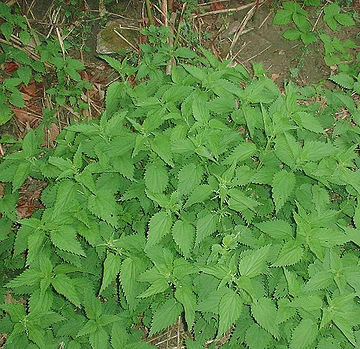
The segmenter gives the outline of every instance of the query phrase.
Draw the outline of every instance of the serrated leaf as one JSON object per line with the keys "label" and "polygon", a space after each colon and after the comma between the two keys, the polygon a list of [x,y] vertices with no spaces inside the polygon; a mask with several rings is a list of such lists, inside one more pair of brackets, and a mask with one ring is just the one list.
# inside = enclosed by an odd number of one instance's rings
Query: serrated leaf
{"label": "serrated leaf", "polygon": [[230,289],[222,296],[219,305],[219,324],[218,329],[217,338],[220,338],[236,321],[240,316],[242,311],[243,305],[242,299],[237,293]]}
{"label": "serrated leaf", "polygon": [[149,335],[151,336],[156,333],[170,326],[176,322],[178,318],[182,311],[182,307],[180,303],[177,302],[174,298],[170,298],[162,305],[158,309],[155,313],[153,317],[152,324]]}
{"label": "serrated leaf", "polygon": [[172,219],[170,214],[169,214],[165,211],[160,211],[153,215],[151,219],[150,218],[149,226],[147,246],[148,247],[152,246],[158,243],[165,235],[169,234],[171,229],[172,223]]}
{"label": "serrated leaf", "polygon": [[230,189],[228,192],[230,196],[230,198],[228,202],[230,208],[239,212],[242,212],[247,209],[256,212],[256,208],[260,205],[260,203],[254,199],[250,198],[249,196],[245,195],[243,191],[236,189]]}
{"label": "serrated leaf", "polygon": [[101,294],[114,279],[116,279],[117,275],[120,271],[121,263],[121,258],[119,255],[112,253],[108,253],[103,265],[103,275],[101,287],[99,293]]}
{"label": "serrated leaf", "polygon": [[278,267],[291,265],[296,263],[299,262],[303,254],[303,249],[301,245],[298,241],[294,240],[293,240],[286,242],[282,247],[276,261],[272,266],[273,267]]}
{"label": "serrated leaf", "polygon": [[181,221],[183,220],[179,220],[177,221],[176,221],[172,228],[172,235],[174,240],[179,247],[185,258],[189,258],[190,256],[190,252],[193,246],[195,233],[195,229],[193,225],[187,222]]}
{"label": "serrated leaf", "polygon": [[80,243],[77,239],[77,233],[73,226],[68,225],[64,225],[58,230],[54,230],[50,232],[50,238],[52,243],[58,248],[65,251],[82,256],[86,256],[82,248]]}
{"label": "serrated leaf", "polygon": [[6,284],[6,287],[12,287],[31,286],[35,284],[40,281],[41,276],[41,272],[37,270],[31,269],[27,269],[15,278]]}
{"label": "serrated leaf", "polygon": [[98,217],[102,219],[106,222],[116,227],[118,224],[118,218],[117,213],[118,211],[116,202],[115,197],[112,192],[105,190],[100,190],[102,191],[97,191],[96,195],[90,195],[88,198],[88,208],[91,213]]}
{"label": "serrated leaf", "polygon": [[320,271],[310,278],[308,282],[305,284],[304,289],[305,291],[310,292],[316,291],[327,287],[330,285],[333,279],[333,275],[328,271]]}
{"label": "serrated leaf", "polygon": [[56,291],[57,292],[62,295],[66,298],[77,307],[80,307],[81,303],[79,297],[72,280],[66,275],[64,274],[60,274],[55,276],[56,277],[51,280],[52,285]]}
{"label": "serrated leaf", "polygon": [[120,275],[121,286],[122,286],[124,293],[130,309],[135,310],[138,281],[137,283],[138,267],[136,262],[133,258],[127,257],[123,262],[121,266]]}
{"label": "serrated leaf", "polygon": [[354,80],[349,74],[342,72],[339,73],[331,76],[330,75],[329,79],[339,85],[344,88],[351,89],[354,87]]}
{"label": "serrated leaf", "polygon": [[224,165],[230,165],[234,163],[234,162],[237,163],[242,162],[249,159],[255,154],[257,149],[255,144],[250,142],[244,142],[237,146],[232,152],[223,162]]}
{"label": "serrated leaf", "polygon": [[145,175],[145,184],[147,189],[151,192],[155,193],[159,193],[163,192],[166,188],[168,183],[168,173],[164,164],[160,161],[154,161],[156,162],[149,163],[146,168]]}
{"label": "serrated leaf", "polygon": [[191,330],[194,323],[195,315],[196,297],[194,293],[192,291],[190,287],[186,286],[180,286],[176,288],[175,294],[175,298],[183,305],[185,312],[185,318],[187,325],[188,329]]}
{"label": "serrated leaf", "polygon": [[208,199],[213,191],[212,187],[210,185],[204,184],[203,185],[199,185],[196,187],[194,189],[191,193],[188,200],[187,201],[184,206],[184,208],[187,208],[196,203],[200,203],[203,202]]}
{"label": "serrated leaf", "polygon": [[294,173],[285,170],[281,170],[275,174],[273,179],[272,186],[272,196],[275,204],[276,212],[278,212],[289,198],[293,191],[295,187],[295,182],[296,182]]}
{"label": "serrated leaf", "polygon": [[251,306],[252,315],[253,315],[258,324],[266,330],[276,338],[280,337],[279,336],[279,329],[276,321],[277,317],[277,310],[275,304],[271,299],[267,298],[261,298],[254,302]]}
{"label": "serrated leaf", "polygon": [[273,221],[268,221],[254,224],[259,228],[259,229],[271,237],[275,239],[282,239],[286,240],[291,239],[293,235],[291,225],[287,222],[283,220],[271,220]]}
{"label": "serrated leaf", "polygon": [[151,143],[152,148],[159,156],[164,162],[173,167],[174,165],[172,158],[171,145],[170,138],[167,136],[163,134],[158,134],[160,135],[155,136],[154,140]]}
{"label": "serrated leaf", "polygon": [[252,278],[265,272],[267,268],[266,263],[269,257],[270,245],[268,245],[255,250],[244,251],[240,257],[239,267],[239,271],[242,276],[246,276]]}
{"label": "serrated leaf", "polygon": [[201,242],[207,237],[214,233],[216,230],[216,215],[209,213],[199,218],[196,225],[196,239],[195,244],[197,245]]}
{"label": "serrated leaf", "polygon": [[189,194],[192,190],[198,186],[202,178],[203,174],[203,170],[201,165],[199,164],[198,164],[191,163],[186,165],[180,170],[178,178],[179,178],[178,190],[180,194]]}
{"label": "serrated leaf", "polygon": [[295,329],[292,334],[292,339],[290,343],[290,349],[305,349],[309,347],[315,340],[318,334],[318,328],[316,324],[310,319],[303,319],[300,323]]}
{"label": "serrated leaf", "polygon": [[316,133],[323,133],[324,131],[323,127],[322,126],[317,118],[313,116],[308,113],[304,112],[299,112],[295,114],[299,117],[300,117],[300,122],[302,127]]}
{"label": "serrated leaf", "polygon": [[106,330],[101,327],[98,327],[96,331],[91,333],[90,332],[89,339],[92,349],[108,349],[109,347],[109,335]]}

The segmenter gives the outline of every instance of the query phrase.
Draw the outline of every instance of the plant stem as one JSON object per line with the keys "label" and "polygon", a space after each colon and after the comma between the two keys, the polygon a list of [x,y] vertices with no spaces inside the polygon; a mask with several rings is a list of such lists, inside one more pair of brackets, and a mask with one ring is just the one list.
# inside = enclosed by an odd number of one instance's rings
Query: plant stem
{"label": "plant stem", "polygon": [[147,11],[147,13],[150,25],[155,25],[155,23],[151,8],[151,4],[150,0],[145,0]]}

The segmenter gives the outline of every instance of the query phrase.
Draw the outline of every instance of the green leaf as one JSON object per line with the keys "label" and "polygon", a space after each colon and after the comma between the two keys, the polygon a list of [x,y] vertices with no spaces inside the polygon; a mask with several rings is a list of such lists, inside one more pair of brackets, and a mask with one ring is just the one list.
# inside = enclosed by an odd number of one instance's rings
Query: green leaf
{"label": "green leaf", "polygon": [[283,33],[283,37],[287,39],[292,41],[300,39],[301,33],[302,32],[298,30],[293,28],[289,28]]}
{"label": "green leaf", "polygon": [[6,287],[10,287],[14,288],[24,286],[30,286],[34,285],[40,281],[41,276],[41,272],[37,270],[31,269],[27,269],[15,278],[6,284]]}
{"label": "green leaf", "polygon": [[305,112],[299,112],[295,114],[300,118],[300,125],[306,129],[316,133],[322,133],[325,131],[324,130],[318,119],[310,114]]}
{"label": "green leaf", "polygon": [[267,245],[256,250],[249,250],[242,253],[240,257],[239,267],[239,271],[242,276],[246,276],[252,278],[257,276],[266,272],[267,268],[267,264],[266,263],[269,258],[270,246],[271,245]]}
{"label": "green leaf", "polygon": [[290,23],[292,19],[292,11],[286,10],[278,10],[275,15],[273,19],[273,24],[276,25],[286,25]]}
{"label": "green leaf", "polygon": [[145,175],[145,184],[147,189],[154,193],[158,193],[162,192],[166,189],[168,182],[168,173],[166,168],[164,164],[160,161],[156,161],[148,164],[146,168]]}
{"label": "green leaf", "polygon": [[172,219],[170,214],[169,214],[165,211],[160,211],[153,215],[151,219],[150,218],[149,226],[147,246],[148,247],[155,245],[166,235],[170,233],[171,228],[172,224]]}
{"label": "green leaf", "polygon": [[331,76],[330,75],[329,79],[339,85],[344,88],[351,89],[353,89],[354,85],[354,80],[349,74],[342,72],[339,73]]}
{"label": "green leaf", "polygon": [[56,291],[57,292],[62,295],[66,298],[77,307],[80,307],[81,303],[79,297],[72,280],[66,275],[64,274],[60,274],[51,280],[52,285]]}
{"label": "green leaf", "polygon": [[305,349],[312,345],[316,338],[317,338],[318,332],[318,328],[316,324],[310,319],[303,319],[300,323],[295,329],[292,334],[292,339],[290,345],[290,349]]}
{"label": "green leaf", "polygon": [[122,286],[124,293],[130,309],[135,310],[138,282],[137,283],[138,270],[138,264],[136,260],[132,258],[128,257],[123,262],[121,266],[120,275],[121,286]]}
{"label": "green leaf", "polygon": [[275,263],[271,266],[274,267],[278,267],[291,265],[296,263],[299,262],[302,257],[304,251],[300,243],[296,240],[292,240],[287,242],[283,245]]}
{"label": "green leaf", "polygon": [[216,215],[209,213],[201,217],[200,215],[200,217],[197,222],[196,227],[196,239],[195,244],[197,245],[201,243],[204,239],[212,234],[216,231]]}
{"label": "green leaf", "polygon": [[235,323],[241,315],[243,304],[241,297],[237,293],[230,289],[229,288],[225,294],[222,297],[219,304],[219,325],[217,334],[217,338],[220,338],[226,331],[230,329],[231,325]]}
{"label": "green leaf", "polygon": [[16,71],[18,76],[22,81],[25,85],[28,85],[30,81],[32,75],[32,71],[30,67],[28,66],[20,66]]}
{"label": "green leaf", "polygon": [[334,19],[340,24],[344,26],[353,26],[355,25],[355,21],[354,20],[351,16],[350,14],[344,13],[337,13],[339,14],[335,14]]}
{"label": "green leaf", "polygon": [[195,229],[193,225],[187,222],[185,222],[181,220],[177,220],[173,226],[172,229],[172,235],[175,242],[179,247],[185,258],[189,258],[190,257],[190,253],[193,246],[195,233]]}
{"label": "green leaf", "polygon": [[295,187],[295,182],[296,182],[294,173],[285,170],[281,170],[274,175],[272,185],[272,196],[275,204],[276,212],[278,212],[289,198],[293,191]]}
{"label": "green leaf", "polygon": [[95,332],[89,334],[89,340],[92,348],[95,349],[105,349],[109,348],[109,335],[106,330],[102,328],[98,328]]}
{"label": "green leaf", "polygon": [[117,213],[118,211],[116,202],[115,197],[112,192],[104,190],[100,191],[97,191],[96,195],[90,195],[88,199],[88,207],[89,211],[106,222],[116,227],[118,224],[118,218]]}
{"label": "green leaf", "polygon": [[203,171],[202,166],[198,164],[191,163],[186,165],[180,170],[179,175],[179,179],[178,190],[180,194],[188,194],[194,190],[199,184],[201,180],[203,175]]}
{"label": "green leaf", "polygon": [[185,312],[185,318],[187,325],[187,327],[190,331],[192,328],[194,323],[195,315],[196,297],[194,293],[192,291],[190,287],[186,286],[181,286],[181,285],[176,288],[175,294],[175,298],[183,305]]}
{"label": "green leaf", "polygon": [[24,99],[19,91],[14,91],[10,94],[9,101],[13,106],[14,106],[18,108],[23,108],[25,105]]}
{"label": "green leaf", "polygon": [[152,323],[149,335],[151,336],[168,327],[174,324],[177,320],[182,311],[182,307],[174,298],[170,298],[157,309],[153,317]]}
{"label": "green leaf", "polygon": [[254,224],[259,228],[259,229],[271,237],[275,239],[286,240],[288,240],[293,237],[293,234],[291,225],[287,222],[283,220],[275,220],[271,221],[268,221]]}
{"label": "green leaf", "polygon": [[9,41],[11,39],[11,35],[13,32],[13,27],[9,22],[5,21],[0,26],[0,30],[4,36],[7,41]]}
{"label": "green leaf", "polygon": [[103,275],[101,287],[99,292],[100,294],[109,286],[112,281],[116,279],[117,275],[120,271],[121,263],[121,258],[119,255],[112,253],[108,253],[103,265]]}
{"label": "green leaf", "polygon": [[256,212],[256,208],[261,204],[257,201],[247,196],[243,193],[243,191],[236,189],[232,189],[230,190],[229,191],[230,198],[228,201],[229,207],[234,210],[240,212],[242,212],[247,209]]}
{"label": "green leaf", "polygon": [[277,315],[277,310],[274,302],[269,298],[261,298],[251,305],[252,316],[253,315],[258,324],[275,337],[275,338],[279,338],[279,329],[276,321]]}
{"label": "green leaf", "polygon": [[117,81],[114,82],[108,86],[105,99],[106,111],[107,116],[109,117],[117,111],[120,105],[121,98],[122,96],[122,92],[124,88],[123,84]]}
{"label": "green leaf", "polygon": [[80,243],[77,239],[77,233],[74,227],[69,225],[64,225],[58,230],[54,230],[50,232],[50,238],[52,243],[58,248],[65,251],[70,252],[77,255],[86,256],[82,248]]}
{"label": "green leaf", "polygon": [[223,162],[224,165],[230,165],[234,163],[235,162],[237,163],[242,162],[251,158],[256,152],[256,145],[252,143],[248,142],[244,142],[237,146],[232,152]]}
{"label": "green leaf", "polygon": [[196,203],[200,203],[205,201],[209,198],[213,191],[212,187],[210,185],[204,184],[203,185],[199,185],[196,187],[194,189],[191,193],[188,200],[187,201],[184,206],[184,208],[187,208]]}

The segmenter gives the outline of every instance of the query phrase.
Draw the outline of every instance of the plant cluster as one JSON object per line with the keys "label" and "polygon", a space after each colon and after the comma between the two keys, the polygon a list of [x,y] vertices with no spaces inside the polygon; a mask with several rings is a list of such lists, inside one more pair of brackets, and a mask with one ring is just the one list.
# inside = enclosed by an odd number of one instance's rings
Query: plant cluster
{"label": "plant cluster", "polygon": [[[288,84],[283,95],[272,80],[264,76],[262,66],[256,65],[253,79],[242,66],[229,67],[227,61],[222,63],[204,49],[201,56],[186,48],[173,49],[165,44],[166,32],[150,39],[163,45],[141,44],[142,56],[136,67],[109,57],[103,57],[122,77],[109,86],[106,95],[106,110],[101,119],[71,125],[59,134],[56,148],[44,149],[42,128],[29,131],[19,148],[16,144],[0,162],[0,181],[5,183],[4,197],[0,199],[0,249],[3,274],[1,294],[9,293],[21,301],[2,303],[1,332],[8,333],[6,348],[58,348],[59,344],[71,349],[90,348],[97,349],[150,348],[139,329],[148,329],[151,336],[173,324],[181,317],[192,338],[186,339],[186,348],[203,348],[205,343],[232,334],[223,348],[237,348],[247,346],[251,349],[274,348],[350,348],[359,346],[360,313],[359,234],[360,225],[359,110],[350,96],[340,91],[325,91],[326,105],[304,102],[314,91]],[[46,182],[41,198],[44,207],[36,211],[31,218],[18,220],[16,212],[19,191],[28,177]],[[334,114],[346,106],[349,116],[334,123]],[[172,58],[177,62],[168,76],[165,67]]]}
{"label": "plant cluster", "polygon": [[[324,44],[325,56],[325,63],[328,65],[338,64],[340,59],[343,60],[351,60],[352,56],[346,50],[356,48],[356,44],[351,40],[347,40],[343,43],[336,37],[333,38],[324,33],[318,33],[314,30],[315,24],[310,22],[308,11],[304,10],[297,2],[290,1],[281,3],[283,8],[277,11],[274,17],[273,22],[274,25],[287,25],[291,23],[295,24],[295,28],[292,27],[284,31],[283,35],[286,39],[293,40],[300,40],[306,45],[314,43],[320,38]],[[354,26],[355,22],[351,14],[342,12],[338,4],[335,2],[325,6],[321,11],[324,13],[323,20],[332,31],[336,31],[343,26]],[[319,6],[321,2],[305,2],[304,4],[308,6]],[[340,53],[341,57],[333,54],[337,51]]]}
{"label": "plant cluster", "polygon": [[[59,41],[53,38],[47,39],[39,38],[28,26],[25,17],[12,11],[6,4],[0,2],[0,17],[2,22],[0,26],[0,34],[2,34],[5,40],[0,43],[0,63],[4,68],[0,73],[1,88],[0,89],[0,125],[4,124],[13,117],[12,107],[22,108],[26,105],[22,93],[24,88],[32,81],[43,82],[48,89],[46,91],[52,100],[58,105],[68,104],[76,111],[80,111],[89,107],[81,98],[84,91],[92,88],[91,84],[87,81],[82,79],[79,73],[85,69],[83,65],[79,60],[64,57],[62,53]],[[54,75],[57,77],[52,81],[44,81],[45,75],[50,76]],[[63,45],[64,50],[70,49],[70,45],[65,41]],[[41,41],[36,45],[37,40]],[[11,67],[9,70],[5,67]]]}

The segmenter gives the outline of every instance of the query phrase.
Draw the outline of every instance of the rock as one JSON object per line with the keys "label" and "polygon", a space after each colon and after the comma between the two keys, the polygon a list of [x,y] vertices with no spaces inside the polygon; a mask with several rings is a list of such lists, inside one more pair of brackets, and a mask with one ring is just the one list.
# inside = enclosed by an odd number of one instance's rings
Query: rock
{"label": "rock", "polygon": [[97,47],[96,49],[97,53],[104,54],[116,53],[117,51],[122,50],[128,51],[133,50],[132,45],[137,47],[138,39],[138,34],[139,32],[137,27],[135,27],[133,23],[126,21],[122,19],[117,19],[119,20],[109,21],[103,29],[98,33],[97,38]]}

